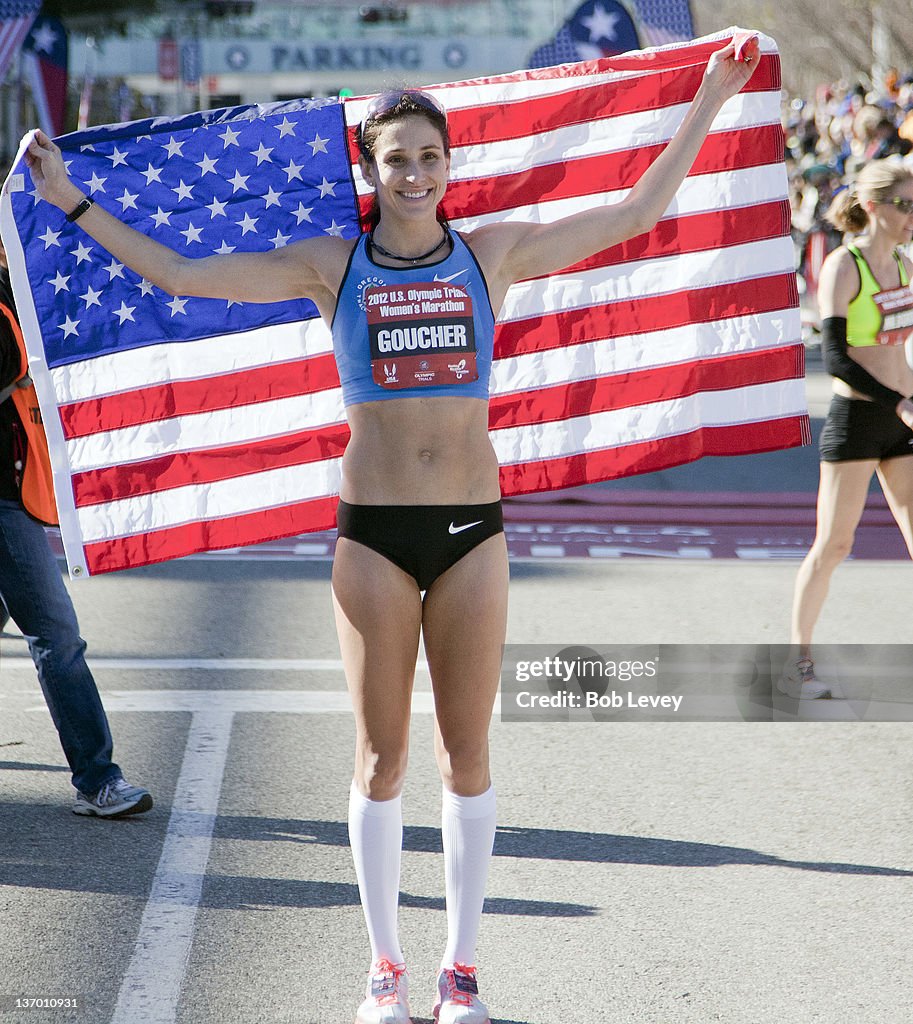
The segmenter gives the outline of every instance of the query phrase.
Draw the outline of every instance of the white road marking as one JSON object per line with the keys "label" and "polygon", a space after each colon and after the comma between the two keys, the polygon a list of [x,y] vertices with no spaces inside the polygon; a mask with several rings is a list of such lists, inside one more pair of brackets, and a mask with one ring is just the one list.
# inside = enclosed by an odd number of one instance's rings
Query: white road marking
{"label": "white road marking", "polygon": [[[168,671],[199,670],[204,671],[299,672],[305,671],[326,672],[343,672],[343,662],[339,659],[259,659],[225,658],[122,658],[90,657],[86,661],[92,670],[143,671],[157,670]],[[34,664],[30,657],[4,655],[2,660],[3,668],[16,669],[28,668],[34,673]],[[416,666],[418,672],[428,672],[427,662],[419,660]]]}
{"label": "white road marking", "polygon": [[194,933],[195,921],[204,882],[228,751],[234,712],[213,701],[208,708],[198,708],[194,714],[161,855],[141,922],[132,957],[125,973],[111,1024],[174,1024]]}

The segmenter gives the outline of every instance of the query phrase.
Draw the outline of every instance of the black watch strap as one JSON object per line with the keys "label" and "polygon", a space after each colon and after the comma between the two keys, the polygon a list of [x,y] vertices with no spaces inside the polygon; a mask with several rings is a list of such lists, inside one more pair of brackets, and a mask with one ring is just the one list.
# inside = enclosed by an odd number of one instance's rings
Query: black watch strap
{"label": "black watch strap", "polygon": [[71,223],[75,221],[87,211],[95,202],[93,199],[86,197],[66,216],[66,220]]}

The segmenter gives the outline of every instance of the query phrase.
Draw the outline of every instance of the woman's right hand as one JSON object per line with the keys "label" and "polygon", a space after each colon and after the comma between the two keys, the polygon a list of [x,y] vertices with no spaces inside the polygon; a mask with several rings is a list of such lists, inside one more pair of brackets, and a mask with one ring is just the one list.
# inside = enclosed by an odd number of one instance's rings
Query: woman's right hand
{"label": "woman's right hand", "polygon": [[25,154],[25,160],[36,188],[41,198],[69,213],[84,198],[84,194],[71,182],[59,147],[41,130],[36,130]]}
{"label": "woman's right hand", "polygon": [[909,428],[913,430],[913,398],[904,398],[896,405],[896,413]]}

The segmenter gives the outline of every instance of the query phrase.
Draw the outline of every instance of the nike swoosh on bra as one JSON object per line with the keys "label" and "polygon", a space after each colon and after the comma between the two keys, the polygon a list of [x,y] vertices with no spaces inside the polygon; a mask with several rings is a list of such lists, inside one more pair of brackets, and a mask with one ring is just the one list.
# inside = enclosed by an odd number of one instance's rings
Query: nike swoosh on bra
{"label": "nike swoosh on bra", "polygon": [[468,272],[468,268],[463,268],[463,269],[445,277],[439,277],[436,273],[433,281],[440,283],[447,283],[452,281],[457,277]]}
{"label": "nike swoosh on bra", "polygon": [[480,520],[457,527],[451,520],[449,527],[449,533],[453,535],[457,534],[476,525],[480,525],[483,521]]}

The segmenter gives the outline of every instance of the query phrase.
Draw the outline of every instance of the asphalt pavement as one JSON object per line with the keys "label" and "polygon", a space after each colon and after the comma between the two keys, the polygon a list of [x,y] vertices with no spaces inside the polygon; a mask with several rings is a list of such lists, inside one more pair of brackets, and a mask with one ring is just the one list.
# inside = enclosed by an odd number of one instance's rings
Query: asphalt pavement
{"label": "asphalt pavement", "polygon": [[[492,723],[493,776],[499,799],[499,825],[478,954],[482,991],[498,1024],[907,1024],[913,867],[911,760],[907,661],[891,657],[909,642],[913,580],[908,561],[857,560],[838,570],[817,636],[837,660],[847,650],[846,699],[799,705],[779,698],[762,672],[699,720],[659,711]],[[28,1024],[350,1024],[362,990],[368,952],[344,825],[354,737],[333,630],[327,561],[203,558],[102,577],[70,586],[115,736],[115,754],[129,778],[153,790],[157,807],[141,818],[110,822],[74,817],[65,765],[22,640],[0,641],[0,1020]],[[623,656],[684,644],[717,662],[779,651],[786,638],[795,561],[632,559],[520,559],[513,565],[508,643],[529,654],[594,648]],[[428,677],[420,665],[416,682],[410,773],[406,789],[401,929],[411,972],[415,1021],[428,1024],[435,968],[444,943],[443,873],[439,834],[440,790],[433,764]],[[772,468],[745,472],[757,489],[814,492],[815,476],[783,468],[805,452],[752,457]],[[732,490],[736,460],[709,460],[677,470],[669,490],[702,489],[710,461],[718,467],[707,491]],[[891,664],[890,715],[879,714],[880,686]],[[76,999],[75,1010],[40,1002]],[[17,1008],[16,1000],[39,1000],[38,1008]]]}

